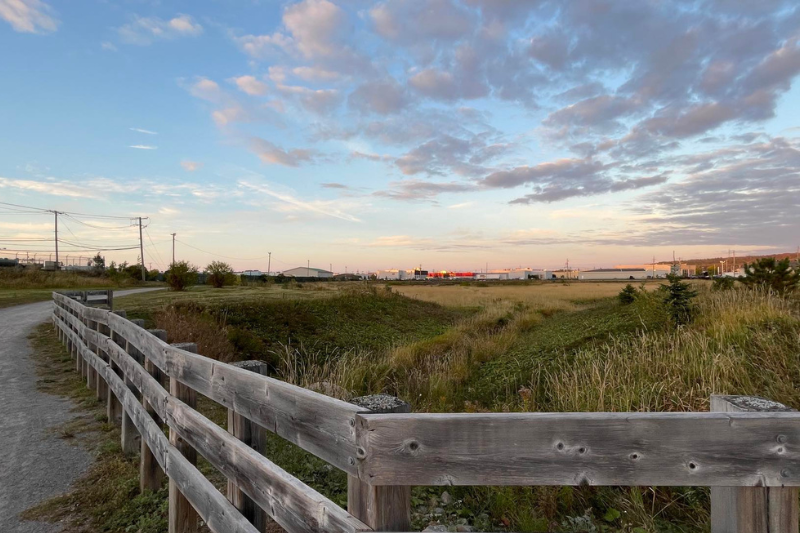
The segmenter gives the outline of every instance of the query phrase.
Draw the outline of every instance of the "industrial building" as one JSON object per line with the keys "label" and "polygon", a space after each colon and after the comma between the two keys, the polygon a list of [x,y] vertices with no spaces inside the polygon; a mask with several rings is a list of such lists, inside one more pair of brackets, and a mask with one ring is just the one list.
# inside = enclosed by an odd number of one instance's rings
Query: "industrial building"
{"label": "industrial building", "polygon": [[287,277],[310,278],[333,278],[333,272],[327,270],[310,267],[297,267],[282,272],[283,275]]}
{"label": "industrial building", "polygon": [[388,269],[386,270],[377,270],[376,275],[377,279],[382,280],[410,280],[415,279],[415,270],[399,269]]}
{"label": "industrial building", "polygon": [[615,269],[643,269],[647,271],[649,277],[656,278],[665,278],[670,274],[675,274],[681,276],[687,277],[694,274],[694,268],[687,264],[673,263],[658,263],[656,264],[619,265],[614,266]]}
{"label": "industrial building", "polygon": [[597,269],[578,272],[578,279],[583,280],[646,280],[649,276],[647,271],[643,268],[631,268],[623,269],[612,268],[608,269]]}

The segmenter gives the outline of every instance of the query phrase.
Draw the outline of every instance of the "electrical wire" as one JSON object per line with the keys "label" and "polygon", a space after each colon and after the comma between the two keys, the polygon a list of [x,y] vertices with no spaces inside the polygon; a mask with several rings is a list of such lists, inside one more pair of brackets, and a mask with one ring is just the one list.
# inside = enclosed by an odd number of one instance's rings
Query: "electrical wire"
{"label": "electrical wire", "polygon": [[87,223],[80,220],[68,214],[59,212],[59,213],[64,215],[73,221],[83,225],[91,228],[96,229],[111,231],[120,231],[125,229],[129,229],[134,227],[132,223],[124,226],[99,226]]}
{"label": "electrical wire", "polygon": [[157,260],[157,264],[159,264],[159,266],[163,268],[164,262],[163,264],[163,259],[160,255],[160,253],[156,247],[155,248],[155,244],[152,239],[145,227],[145,233],[147,236],[151,244],[153,249],[155,249],[156,253],[158,257],[161,261],[160,264]]}
{"label": "electrical wire", "polygon": [[[75,212],[59,211],[57,213],[74,216],[80,216],[85,218],[108,219],[116,219],[120,220],[124,219],[128,220],[139,217],[123,216],[97,215]],[[51,213],[55,210],[44,209],[31,206],[27,206],[5,202],[0,202],[0,205],[33,210],[42,213]]]}

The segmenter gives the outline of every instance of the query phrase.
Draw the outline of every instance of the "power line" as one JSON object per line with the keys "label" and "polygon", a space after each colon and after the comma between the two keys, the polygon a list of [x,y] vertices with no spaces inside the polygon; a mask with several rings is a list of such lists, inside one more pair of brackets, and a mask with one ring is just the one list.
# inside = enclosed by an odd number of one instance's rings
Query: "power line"
{"label": "power line", "polygon": [[[137,217],[102,215],[96,215],[83,213],[73,212],[59,211],[59,214],[63,214],[77,216],[81,216],[87,218],[110,219],[132,219]],[[0,205],[4,205],[18,208],[34,210],[40,213],[49,213],[53,211],[32,206],[27,206],[5,202],[0,202]]]}
{"label": "power line", "polygon": [[155,250],[157,256],[161,262],[157,262],[163,269],[163,260],[158,250],[155,246],[155,245],[145,226],[145,231],[152,246]]}

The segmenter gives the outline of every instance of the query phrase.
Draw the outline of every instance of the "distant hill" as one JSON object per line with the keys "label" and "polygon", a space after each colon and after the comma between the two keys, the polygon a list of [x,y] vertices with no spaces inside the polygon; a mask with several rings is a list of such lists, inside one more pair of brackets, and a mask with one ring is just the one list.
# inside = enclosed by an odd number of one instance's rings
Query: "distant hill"
{"label": "distant hill", "polygon": [[[745,255],[741,256],[737,254],[736,259],[736,264],[741,265],[745,263],[751,263],[761,258],[768,257],[773,257],[779,260],[788,258],[794,263],[798,257],[798,252],[786,252],[784,253],[757,255]],[[722,257],[703,258],[683,260],[679,261],[683,264],[696,265],[718,265],[722,261],[727,261],[733,257],[721,256]],[[658,264],[671,264],[671,261],[663,261]]]}

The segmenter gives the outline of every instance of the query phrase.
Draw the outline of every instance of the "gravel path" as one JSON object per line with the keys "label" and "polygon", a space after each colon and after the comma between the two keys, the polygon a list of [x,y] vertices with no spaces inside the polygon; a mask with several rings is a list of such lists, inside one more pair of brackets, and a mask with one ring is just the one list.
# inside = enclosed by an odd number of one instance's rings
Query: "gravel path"
{"label": "gravel path", "polygon": [[[48,429],[60,425],[75,417],[70,411],[73,406],[68,399],[39,392],[36,387],[37,378],[34,364],[30,358],[31,349],[27,338],[34,326],[49,319],[52,312],[52,302],[48,301],[0,309],[0,532],[29,533],[60,531],[59,525],[18,520],[18,514],[44,500],[66,491],[71,484],[91,464],[91,457],[87,451],[55,437]],[[118,296],[159,289],[139,289],[126,291],[116,291],[114,296]]]}

